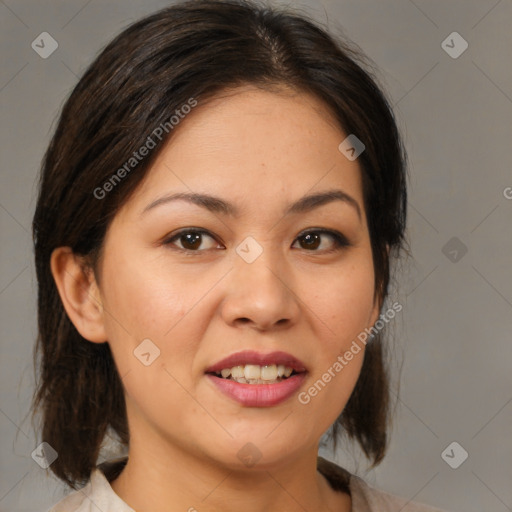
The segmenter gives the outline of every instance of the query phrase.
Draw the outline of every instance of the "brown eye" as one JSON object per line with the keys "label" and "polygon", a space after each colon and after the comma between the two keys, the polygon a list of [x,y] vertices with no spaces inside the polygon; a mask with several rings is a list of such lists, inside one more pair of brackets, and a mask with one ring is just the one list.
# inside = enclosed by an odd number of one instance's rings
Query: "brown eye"
{"label": "brown eye", "polygon": [[[341,249],[350,245],[350,244],[345,236],[338,232],[329,230],[317,230],[311,231],[302,234],[296,239],[300,244],[302,249],[315,252],[330,252]],[[327,239],[327,243],[323,241]],[[328,242],[330,238],[331,243]]]}
{"label": "brown eye", "polygon": [[[199,252],[216,247],[216,242],[214,238],[205,231],[196,230],[192,230],[183,230],[165,241],[164,245],[176,245],[178,249],[181,249],[187,251]],[[200,247],[206,242],[207,247]],[[210,244],[208,245],[207,240],[210,240]]]}
{"label": "brown eye", "polygon": [[302,236],[300,240],[301,240],[303,244],[303,248],[310,249],[316,249],[320,246],[321,240],[321,236],[317,233],[309,233],[303,236]]}

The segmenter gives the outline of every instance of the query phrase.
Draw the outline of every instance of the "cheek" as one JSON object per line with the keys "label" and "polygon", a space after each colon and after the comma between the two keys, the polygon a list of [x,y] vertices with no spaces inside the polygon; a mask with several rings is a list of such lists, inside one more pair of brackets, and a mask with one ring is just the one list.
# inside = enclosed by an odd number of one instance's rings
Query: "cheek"
{"label": "cheek", "polygon": [[190,388],[190,377],[194,351],[195,325],[189,321],[189,302],[193,302],[194,294],[179,280],[168,274],[164,275],[162,266],[158,269],[148,264],[137,265],[126,261],[121,266],[113,265],[115,258],[111,257],[109,264],[105,264],[103,284],[106,314],[105,322],[108,339],[126,394],[127,405],[135,416],[147,417],[156,424],[168,424],[177,419],[184,422],[186,411],[190,412],[190,398],[184,390]]}
{"label": "cheek", "polygon": [[357,339],[358,335],[371,325],[374,308],[373,294],[374,290],[374,276],[372,260],[360,258],[357,263],[343,267],[337,272],[333,272],[319,280],[317,288],[322,291],[316,293],[306,302],[317,318],[316,323],[318,329],[315,372],[310,379],[309,385],[299,399],[300,404],[314,412],[311,417],[322,418],[327,426],[334,421],[345,406],[353,390],[359,376],[364,357],[365,345]]}
{"label": "cheek", "polygon": [[189,304],[194,298],[190,288],[184,285],[180,279],[164,273],[162,266],[158,272],[150,265],[136,265],[125,262],[117,270],[106,266],[104,287],[107,330],[112,334],[112,342],[119,335],[126,337],[127,333],[133,338],[140,340],[153,337],[162,340],[176,323],[182,319],[190,308]]}
{"label": "cheek", "polygon": [[[135,258],[116,265],[115,253],[111,253],[111,259],[104,264],[104,277],[105,323],[108,340],[121,376],[130,376],[123,380],[128,393],[136,399],[139,389],[172,389],[178,397],[182,388],[176,385],[175,378],[181,383],[189,386],[193,367],[195,354],[198,350],[204,327],[205,320],[200,318],[202,311],[198,302],[212,286],[213,276],[193,280],[185,279],[179,273],[162,262]],[[150,362],[157,355],[147,368],[136,356],[149,353]]]}
{"label": "cheek", "polygon": [[303,295],[306,303],[314,314],[322,321],[324,338],[331,350],[342,349],[354,339],[361,331],[370,326],[374,309],[374,278],[372,262],[344,267],[337,272],[333,271],[316,282],[315,287],[317,292],[308,299],[307,295]]}

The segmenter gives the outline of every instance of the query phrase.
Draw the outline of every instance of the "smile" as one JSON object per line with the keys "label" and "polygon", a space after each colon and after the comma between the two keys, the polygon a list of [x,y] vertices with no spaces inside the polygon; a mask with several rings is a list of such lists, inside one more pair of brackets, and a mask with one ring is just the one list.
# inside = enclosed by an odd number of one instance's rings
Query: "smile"
{"label": "smile", "polygon": [[220,361],[206,370],[206,375],[219,391],[238,403],[247,407],[270,407],[281,403],[291,397],[301,386],[307,374],[306,368],[300,361],[289,354],[282,352],[274,352],[267,355],[252,351],[245,351],[233,355]]}
{"label": "smile", "polygon": [[215,374],[225,379],[233,380],[239,383],[256,384],[269,384],[276,383],[288,378],[293,374],[294,370],[290,366],[272,364],[264,366],[249,364],[223,369]]}

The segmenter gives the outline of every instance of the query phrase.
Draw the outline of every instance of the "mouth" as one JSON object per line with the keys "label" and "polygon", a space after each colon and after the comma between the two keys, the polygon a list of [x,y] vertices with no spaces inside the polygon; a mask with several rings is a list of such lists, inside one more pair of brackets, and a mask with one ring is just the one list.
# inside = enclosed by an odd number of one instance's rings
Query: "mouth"
{"label": "mouth", "polygon": [[253,407],[266,407],[276,405],[290,397],[302,384],[308,371],[302,362],[289,354],[282,352],[276,352],[265,354],[252,351],[244,351],[232,355],[216,363],[205,371],[206,374],[221,392],[243,405]]}
{"label": "mouth", "polygon": [[250,364],[239,365],[229,368],[225,368],[220,371],[217,371],[213,374],[220,378],[234,381],[243,384],[274,384],[285,380],[298,373],[289,366],[272,364],[263,366]]}

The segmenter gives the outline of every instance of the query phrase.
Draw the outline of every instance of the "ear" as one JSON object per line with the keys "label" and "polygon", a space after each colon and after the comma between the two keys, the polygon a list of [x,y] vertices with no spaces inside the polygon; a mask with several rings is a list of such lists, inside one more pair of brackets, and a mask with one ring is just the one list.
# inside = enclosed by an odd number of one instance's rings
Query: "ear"
{"label": "ear", "polygon": [[[377,292],[374,302],[373,308],[370,316],[371,320],[371,321],[370,325],[373,326],[379,318],[381,309],[383,304],[383,301],[382,294]],[[387,256],[389,259],[390,251],[390,246],[387,242],[386,244],[386,248]]]}
{"label": "ear", "polygon": [[100,291],[95,279],[93,270],[85,263],[84,258],[73,253],[70,247],[58,247],[51,254],[51,271],[64,307],[69,318],[82,337],[92,342],[99,343],[107,341],[104,324],[104,311]]}
{"label": "ear", "polygon": [[376,297],[374,301],[373,309],[372,309],[370,317],[370,327],[374,325],[377,321],[379,319],[381,306],[381,301],[380,297]]}

